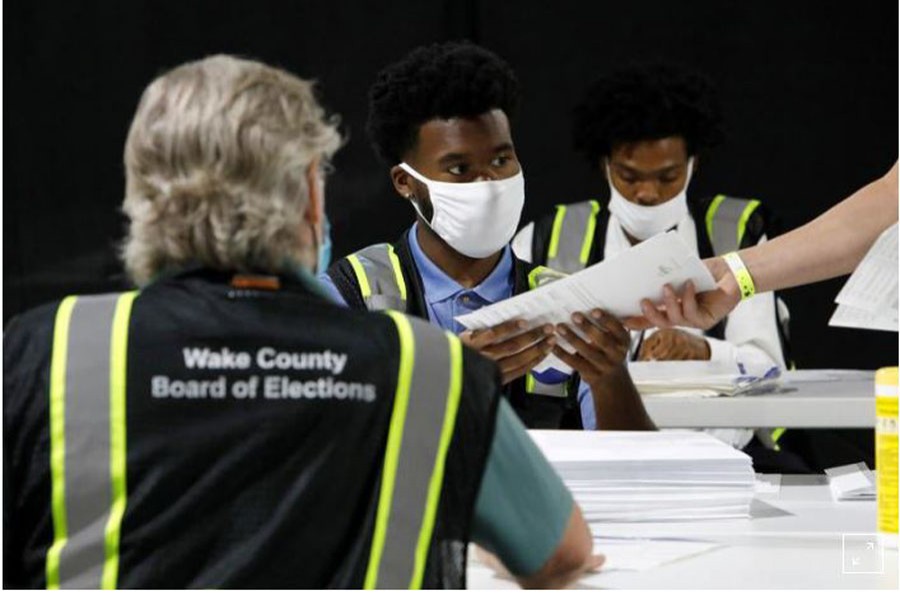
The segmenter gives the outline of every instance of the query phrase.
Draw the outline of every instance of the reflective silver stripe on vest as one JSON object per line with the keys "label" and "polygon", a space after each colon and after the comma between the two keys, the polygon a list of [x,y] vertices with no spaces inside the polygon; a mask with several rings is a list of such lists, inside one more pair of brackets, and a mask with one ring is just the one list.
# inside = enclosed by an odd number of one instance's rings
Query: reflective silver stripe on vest
{"label": "reflective silver stripe on vest", "polygon": [[714,255],[720,256],[739,249],[738,235],[741,218],[745,210],[752,201],[739,198],[725,196],[718,206],[711,223],[710,239]]}
{"label": "reflective silver stripe on vest", "polygon": [[545,384],[536,379],[533,375],[528,373],[526,383],[526,390],[528,393],[547,396],[565,398],[568,396],[568,385],[569,379],[553,384]]}
{"label": "reflective silver stripe on vest", "polygon": [[402,273],[395,272],[395,267],[391,259],[392,246],[388,244],[377,244],[366,248],[356,253],[357,257],[365,272],[371,292],[369,296],[364,298],[367,309],[371,311],[397,310],[406,312],[406,299],[398,284],[397,278],[402,277]]}
{"label": "reflective silver stripe on vest", "polygon": [[[528,373],[526,377],[526,392],[528,393],[554,397],[559,397],[564,398],[568,396],[568,379],[558,383],[552,384],[542,383],[535,378],[532,373]],[[537,266],[529,273],[528,277],[529,289],[532,290],[566,277],[567,275],[551,268],[541,266]]]}
{"label": "reflective silver stripe on vest", "polygon": [[[460,392],[458,383],[461,372],[453,373],[450,345],[460,343],[448,334],[424,321],[399,315],[411,325],[414,350],[414,363],[410,385],[401,445],[396,467],[397,475],[387,521],[387,528],[375,586],[384,589],[400,589],[420,586],[426,552],[420,552],[418,570],[419,585],[416,585],[417,551],[424,524],[429,517],[429,503],[432,507],[430,516],[433,525],[434,513],[439,497],[428,500],[433,478],[443,474],[443,462],[440,462],[440,472],[435,476],[441,445],[442,433],[447,427],[452,434]],[[451,399],[454,375],[457,379],[456,396]],[[430,531],[426,530],[428,536],[426,548],[430,547]]]}
{"label": "reflective silver stripe on vest", "polygon": [[74,305],[69,328],[65,374],[65,409],[64,440],[65,504],[68,538],[59,555],[59,584],[61,588],[100,588],[105,559],[105,530],[111,510],[110,447],[110,367],[113,318],[119,294],[110,295],[78,297]]}
{"label": "reflective silver stripe on vest", "polygon": [[590,200],[566,206],[561,227],[559,233],[557,249],[555,256],[547,258],[547,266],[558,271],[569,274],[582,270],[586,265],[581,259],[582,251],[589,222],[593,217],[594,208]]}

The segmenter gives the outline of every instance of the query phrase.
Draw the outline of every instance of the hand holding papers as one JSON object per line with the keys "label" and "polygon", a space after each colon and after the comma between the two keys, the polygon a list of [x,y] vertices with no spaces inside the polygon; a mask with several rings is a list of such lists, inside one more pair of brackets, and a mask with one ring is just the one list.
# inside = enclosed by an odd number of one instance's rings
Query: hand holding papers
{"label": "hand holding papers", "polygon": [[546,324],[568,323],[575,312],[589,313],[592,309],[599,308],[617,317],[640,314],[640,299],[645,298],[662,300],[661,290],[666,283],[678,288],[692,279],[698,291],[707,291],[716,287],[712,277],[701,262],[674,232],[654,237],[623,252],[615,257],[526,293],[492,305],[455,319],[469,329],[484,329],[516,318],[526,320],[531,327]]}
{"label": "hand holding papers", "polygon": [[[468,329],[479,330],[493,327],[512,320],[524,320],[527,328],[571,322],[573,313],[590,315],[591,311],[598,308],[616,317],[640,313],[640,300],[646,297],[660,299],[664,283],[679,287],[691,279],[699,291],[712,289],[715,284],[710,274],[699,260],[675,233],[667,233],[650,239],[610,259],[586,269],[505,301],[497,303],[455,319]],[[589,327],[598,325],[597,319],[589,318],[585,322],[568,328],[569,333],[586,340],[590,338]],[[538,367],[538,371],[551,367],[569,373],[568,365],[552,355]],[[558,341],[561,349],[569,353],[575,352],[574,338],[561,337]]]}
{"label": "hand holding papers", "polygon": [[550,325],[529,328],[523,320],[514,319],[487,329],[463,332],[460,336],[461,341],[466,345],[495,361],[500,369],[504,385],[526,374],[547,357],[555,343],[554,328]]}

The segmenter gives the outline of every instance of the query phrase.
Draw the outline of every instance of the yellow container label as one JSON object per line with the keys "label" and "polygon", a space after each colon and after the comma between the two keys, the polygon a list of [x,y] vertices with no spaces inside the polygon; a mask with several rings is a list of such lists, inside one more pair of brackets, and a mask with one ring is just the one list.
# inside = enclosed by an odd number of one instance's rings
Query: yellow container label
{"label": "yellow container label", "polygon": [[897,392],[898,380],[898,368],[879,369],[876,374],[876,457],[878,520],[878,532],[897,535],[898,531],[898,396]]}

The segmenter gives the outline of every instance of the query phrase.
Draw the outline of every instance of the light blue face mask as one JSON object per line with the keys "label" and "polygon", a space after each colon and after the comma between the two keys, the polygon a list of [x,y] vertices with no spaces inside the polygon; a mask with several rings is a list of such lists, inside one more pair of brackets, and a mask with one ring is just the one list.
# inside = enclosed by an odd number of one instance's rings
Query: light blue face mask
{"label": "light blue face mask", "polygon": [[332,255],[332,250],[331,229],[330,222],[327,215],[323,215],[324,220],[322,228],[323,238],[319,248],[317,269],[316,274],[318,275],[326,272],[331,263]]}

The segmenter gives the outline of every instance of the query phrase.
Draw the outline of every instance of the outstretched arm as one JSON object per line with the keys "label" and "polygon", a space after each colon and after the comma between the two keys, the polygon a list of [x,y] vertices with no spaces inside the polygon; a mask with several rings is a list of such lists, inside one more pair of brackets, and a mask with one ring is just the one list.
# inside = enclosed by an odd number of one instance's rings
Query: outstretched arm
{"label": "outstretched arm", "polygon": [[[896,162],[887,174],[863,187],[811,222],[763,244],[742,250],[739,253],[753,279],[757,293],[793,287],[844,275],[852,271],[882,232],[898,221],[898,166]],[[642,303],[643,317],[633,317],[625,321],[630,328],[663,327],[683,325],[707,329],[727,315],[740,302],[740,289],[721,256],[704,261],[717,280],[717,289],[698,294],[690,283],[678,294],[670,288],[664,289],[664,305],[656,306],[646,300]]]}

